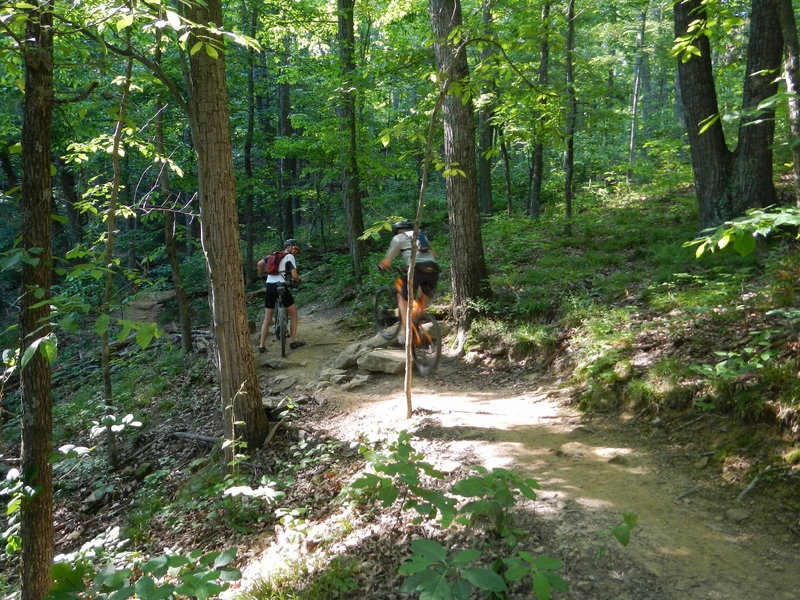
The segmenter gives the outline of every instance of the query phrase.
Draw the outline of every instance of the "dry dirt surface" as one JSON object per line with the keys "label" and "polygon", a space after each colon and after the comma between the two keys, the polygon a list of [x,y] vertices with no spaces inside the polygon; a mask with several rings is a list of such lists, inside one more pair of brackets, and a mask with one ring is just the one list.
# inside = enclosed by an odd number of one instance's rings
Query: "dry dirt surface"
{"label": "dry dirt surface", "polygon": [[[776,497],[769,482],[753,488],[740,498],[747,482],[726,480],[719,462],[710,460],[716,439],[731,427],[722,417],[689,415],[631,419],[581,413],[570,403],[571,389],[532,371],[501,363],[489,368],[483,363],[468,364],[462,359],[444,357],[434,377],[413,379],[413,417],[407,419],[402,375],[371,374],[367,383],[348,391],[339,385],[320,385],[319,375],[345,346],[366,335],[347,330],[334,313],[301,306],[300,337],[307,345],[291,352],[282,364],[274,340],[263,355],[256,354],[266,390],[281,380],[283,388],[313,390],[324,400],[305,426],[343,442],[391,436],[404,429],[412,434],[414,448],[425,453],[425,459],[449,473],[466,464],[507,468],[536,479],[541,487],[537,501],[521,509],[517,522],[529,529],[528,550],[563,560],[562,574],[570,584],[569,598],[587,600],[759,600],[800,598],[800,491]],[[639,516],[630,545],[624,548],[604,533],[621,521],[623,512]],[[256,559],[246,569],[240,588],[260,573]],[[406,597],[381,594],[361,596],[359,592],[351,597]]]}

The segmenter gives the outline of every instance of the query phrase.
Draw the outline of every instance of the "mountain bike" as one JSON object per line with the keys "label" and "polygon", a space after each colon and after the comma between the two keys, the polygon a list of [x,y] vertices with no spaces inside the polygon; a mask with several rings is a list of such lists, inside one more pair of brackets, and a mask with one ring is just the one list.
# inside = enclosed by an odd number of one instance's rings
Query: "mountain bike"
{"label": "mountain bike", "polygon": [[278,283],[277,287],[278,291],[274,312],[274,324],[276,340],[280,341],[281,354],[282,358],[286,356],[287,342],[289,335],[290,320],[285,306],[283,302],[283,293],[290,287],[297,287],[292,286],[288,283]]}
{"label": "mountain bike", "polygon": [[[420,375],[427,376],[435,372],[441,355],[441,337],[439,323],[430,313],[426,312],[427,296],[418,289],[411,301],[411,324],[410,339],[413,363]],[[397,266],[393,269],[404,275],[397,278],[393,286],[385,286],[376,291],[373,300],[373,317],[376,330],[385,340],[395,339],[400,333],[401,323],[396,295],[402,291],[406,270]]]}

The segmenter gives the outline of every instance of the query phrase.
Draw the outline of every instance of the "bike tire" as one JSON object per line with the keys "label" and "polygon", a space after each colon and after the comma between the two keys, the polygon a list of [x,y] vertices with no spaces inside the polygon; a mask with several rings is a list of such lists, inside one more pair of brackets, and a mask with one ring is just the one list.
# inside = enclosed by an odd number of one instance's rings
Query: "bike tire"
{"label": "bike tire", "polygon": [[275,318],[275,327],[276,339],[280,341],[281,354],[282,358],[286,356],[288,329],[288,317],[286,309],[281,303],[277,303],[275,310],[276,311]]}
{"label": "bike tire", "polygon": [[422,312],[415,320],[415,327],[416,331],[412,332],[412,356],[414,364],[419,374],[424,377],[431,375],[436,371],[441,354],[441,334],[438,322],[432,315]]}
{"label": "bike tire", "polygon": [[397,303],[397,294],[394,287],[386,286],[377,290],[373,298],[373,318],[376,331],[382,337],[387,340],[395,339],[399,332],[400,324],[399,313]]}

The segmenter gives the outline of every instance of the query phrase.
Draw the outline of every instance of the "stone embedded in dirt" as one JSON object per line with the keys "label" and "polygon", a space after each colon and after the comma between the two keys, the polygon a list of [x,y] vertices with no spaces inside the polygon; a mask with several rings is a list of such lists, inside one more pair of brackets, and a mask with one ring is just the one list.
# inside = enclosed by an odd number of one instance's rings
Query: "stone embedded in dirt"
{"label": "stone embedded in dirt", "polygon": [[346,383],[342,386],[343,389],[348,391],[362,386],[369,380],[369,375],[358,375],[350,381]]}
{"label": "stone embedded in dirt", "polygon": [[610,464],[623,466],[627,466],[631,463],[628,458],[622,455],[615,455],[608,460],[609,465]]}
{"label": "stone embedded in dirt", "polygon": [[283,376],[279,376],[275,378],[274,384],[270,388],[273,393],[277,393],[285,391],[291,388],[297,383],[297,379],[293,377]]}
{"label": "stone embedded in dirt", "polygon": [[319,381],[332,381],[333,378],[337,376],[346,375],[347,371],[345,369],[335,368],[329,369],[324,369],[320,372],[319,377]]}
{"label": "stone embedded in dirt", "polygon": [[738,523],[740,523],[746,520],[750,517],[750,512],[744,509],[736,508],[731,508],[726,511],[725,515],[728,520]]}
{"label": "stone embedded in dirt", "polygon": [[359,358],[358,362],[358,366],[365,370],[375,372],[381,372],[391,374],[396,374],[402,371],[405,367],[405,356],[404,352],[399,350],[379,349],[375,349]]}
{"label": "stone embedded in dirt", "polygon": [[575,458],[583,458],[589,451],[588,447],[583,444],[576,442],[570,442],[562,445],[556,452],[556,456]]}

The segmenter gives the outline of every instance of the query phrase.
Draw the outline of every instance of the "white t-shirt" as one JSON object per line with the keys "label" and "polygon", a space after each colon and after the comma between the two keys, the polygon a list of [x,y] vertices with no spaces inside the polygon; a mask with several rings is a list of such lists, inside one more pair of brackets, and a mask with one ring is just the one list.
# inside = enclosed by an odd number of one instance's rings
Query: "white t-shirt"
{"label": "white t-shirt", "polygon": [[293,254],[287,253],[280,262],[278,273],[277,275],[267,274],[266,283],[282,283],[286,281],[285,275],[288,269],[289,271],[297,269],[297,265],[296,260]]}

